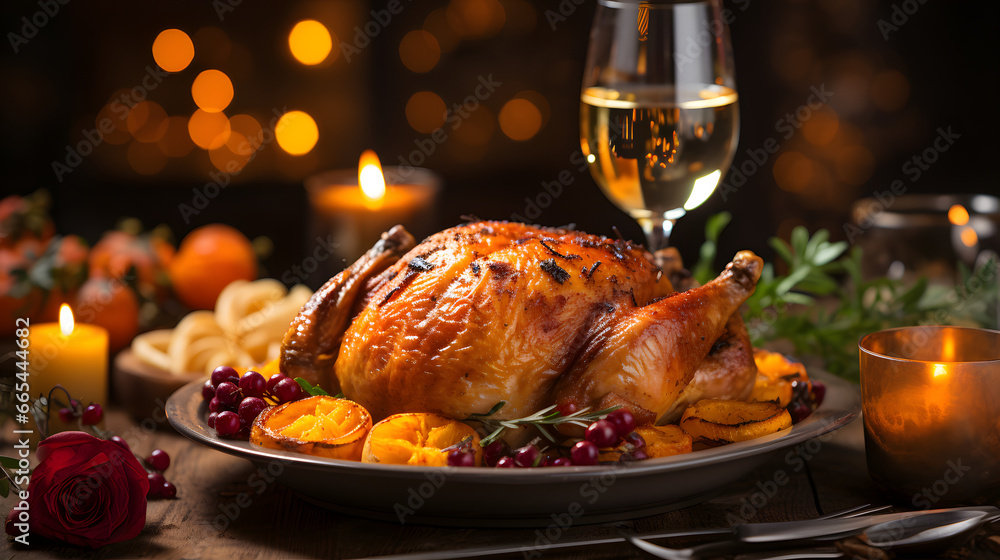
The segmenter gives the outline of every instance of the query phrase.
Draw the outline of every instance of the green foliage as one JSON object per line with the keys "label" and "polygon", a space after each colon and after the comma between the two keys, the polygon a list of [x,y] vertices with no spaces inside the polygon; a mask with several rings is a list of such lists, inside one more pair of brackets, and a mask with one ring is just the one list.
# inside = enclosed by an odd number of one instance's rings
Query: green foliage
{"label": "green foliage", "polygon": [[329,393],[317,385],[315,386],[311,384],[307,381],[300,377],[296,377],[295,380],[304,391],[311,396],[329,396]]}
{"label": "green foliage", "polygon": [[[768,242],[788,271],[779,276],[771,263],[766,264],[754,294],[747,301],[743,311],[753,343],[757,346],[778,340],[785,340],[793,344],[797,355],[819,356],[828,371],[856,381],[859,376],[858,341],[864,335],[884,329],[905,326],[937,324],[997,327],[998,294],[997,263],[991,258],[972,271],[959,262],[960,282],[952,288],[931,286],[925,277],[909,284],[901,280],[882,278],[866,280],[861,275],[862,250],[858,246],[849,251],[847,242],[830,242],[828,230],[820,230],[811,236],[803,226],[793,229],[789,242],[774,237]],[[714,262],[719,229],[710,218],[698,266]],[[700,282],[706,274],[696,275]],[[728,223],[728,215],[721,223]]]}

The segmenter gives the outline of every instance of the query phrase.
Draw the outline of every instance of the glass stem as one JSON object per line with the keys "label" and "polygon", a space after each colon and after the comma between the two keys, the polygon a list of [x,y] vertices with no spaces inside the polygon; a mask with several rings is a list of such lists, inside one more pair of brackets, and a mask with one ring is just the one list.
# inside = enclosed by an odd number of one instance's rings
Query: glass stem
{"label": "glass stem", "polygon": [[645,235],[646,239],[647,249],[652,253],[665,248],[669,246],[669,241],[672,230],[677,220],[676,219],[654,218],[639,218],[637,220]]}

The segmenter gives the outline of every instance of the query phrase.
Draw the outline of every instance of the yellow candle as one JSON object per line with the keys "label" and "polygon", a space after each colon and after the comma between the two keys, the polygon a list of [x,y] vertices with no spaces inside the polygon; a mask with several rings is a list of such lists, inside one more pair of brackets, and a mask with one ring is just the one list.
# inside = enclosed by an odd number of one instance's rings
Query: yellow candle
{"label": "yellow candle", "polygon": [[[60,310],[60,322],[31,325],[29,336],[29,366],[31,394],[48,396],[51,389],[58,384],[65,388],[73,399],[77,400],[85,407],[92,402],[107,405],[108,363],[108,333],[104,328],[87,324],[74,324],[72,312],[68,305],[63,304]],[[66,402],[66,395],[60,391],[52,395],[61,402]]]}

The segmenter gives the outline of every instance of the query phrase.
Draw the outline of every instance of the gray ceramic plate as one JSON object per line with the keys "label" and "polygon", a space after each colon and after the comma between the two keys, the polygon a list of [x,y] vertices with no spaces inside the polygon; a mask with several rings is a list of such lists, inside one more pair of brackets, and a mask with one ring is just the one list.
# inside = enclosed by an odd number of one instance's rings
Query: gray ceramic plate
{"label": "gray ceramic plate", "polygon": [[847,425],[860,413],[860,397],[854,385],[828,374],[811,374],[827,385],[827,395],[821,407],[805,420],[778,434],[678,456],[609,466],[532,469],[509,469],[393,466],[320,458],[296,453],[262,448],[246,442],[220,439],[206,426],[207,408],[201,397],[202,381],[189,383],[171,396],[165,409],[170,422],[181,434],[210,447],[246,459],[270,473],[309,501],[327,508],[369,518],[398,522],[464,526],[545,526],[570,519],[575,523],[592,523],[643,517],[703,502],[723,486],[743,478],[749,488],[756,482],[747,476],[777,452],[789,454],[787,472],[802,468],[801,459],[792,455],[794,446]]}

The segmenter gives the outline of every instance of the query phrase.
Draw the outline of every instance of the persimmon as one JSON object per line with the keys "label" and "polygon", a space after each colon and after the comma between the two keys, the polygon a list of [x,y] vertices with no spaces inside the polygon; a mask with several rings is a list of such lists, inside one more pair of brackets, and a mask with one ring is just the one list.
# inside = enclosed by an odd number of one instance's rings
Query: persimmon
{"label": "persimmon", "polygon": [[433,413],[404,413],[391,416],[381,421],[372,428],[365,443],[361,461],[367,463],[373,463],[430,466],[446,466],[448,462],[448,451],[468,440],[467,446],[475,452],[475,465],[482,465],[482,450],[477,432],[469,425]]}
{"label": "persimmon", "polygon": [[267,409],[258,415],[251,429],[250,442],[268,448],[293,451],[324,457],[357,461],[361,459],[362,449],[367,435],[372,426],[371,416],[365,408],[350,400],[328,396],[315,396],[291,402]]}
{"label": "persimmon", "polygon": [[126,285],[118,281],[100,277],[94,277],[85,282],[77,294],[74,312],[78,321],[98,325],[108,330],[110,351],[113,353],[127,346],[139,331],[139,304],[135,293]]}
{"label": "persimmon", "polygon": [[224,224],[211,224],[195,229],[184,238],[169,268],[169,273],[175,293],[183,303],[193,309],[214,309],[218,296],[229,283],[238,280],[253,280],[257,278],[258,264],[251,242],[238,230]]}

